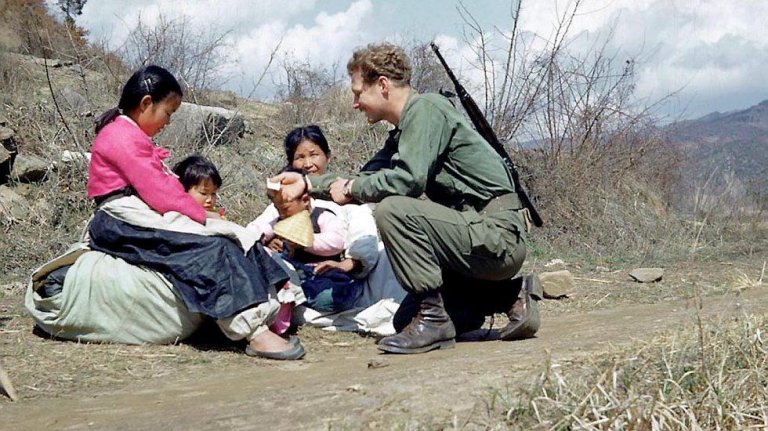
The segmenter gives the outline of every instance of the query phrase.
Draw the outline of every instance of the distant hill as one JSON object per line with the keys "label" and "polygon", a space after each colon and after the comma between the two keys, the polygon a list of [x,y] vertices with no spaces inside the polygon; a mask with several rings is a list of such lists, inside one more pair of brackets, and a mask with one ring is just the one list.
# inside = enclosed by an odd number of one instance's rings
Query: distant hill
{"label": "distant hill", "polygon": [[706,178],[716,169],[716,176],[733,174],[734,177],[745,183],[763,183],[767,188],[766,179],[768,175],[768,100],[746,109],[724,113],[715,112],[694,120],[684,121],[667,126],[664,130],[668,141],[681,146],[689,158],[687,165],[690,173],[699,178]]}

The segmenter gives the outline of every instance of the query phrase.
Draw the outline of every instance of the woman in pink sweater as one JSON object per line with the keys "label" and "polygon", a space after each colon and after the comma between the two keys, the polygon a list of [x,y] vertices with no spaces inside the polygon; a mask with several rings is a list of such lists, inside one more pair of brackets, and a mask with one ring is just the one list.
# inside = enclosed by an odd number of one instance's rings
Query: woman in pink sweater
{"label": "woman in pink sweater", "polygon": [[182,91],[176,79],[166,70],[157,66],[147,66],[134,73],[125,85],[118,106],[106,112],[97,120],[87,187],[88,195],[95,200],[98,208],[89,226],[90,248],[121,258],[131,264],[148,267],[162,274],[174,285],[189,312],[204,314],[214,318],[224,333],[233,340],[247,339],[246,354],[274,359],[300,359],[305,352],[297,338],[287,341],[267,329],[279,307],[270,296],[271,289],[284,284],[288,278],[284,271],[271,260],[262,246],[258,243],[246,251],[231,239],[221,236],[208,236],[131,224],[106,210],[121,203],[112,201],[128,196],[137,196],[154,212],[162,214],[175,211],[203,225],[207,218],[218,218],[219,214],[206,211],[186,192],[178,179],[164,162],[170,152],[153,144],[151,138],[165,127],[181,103]]}

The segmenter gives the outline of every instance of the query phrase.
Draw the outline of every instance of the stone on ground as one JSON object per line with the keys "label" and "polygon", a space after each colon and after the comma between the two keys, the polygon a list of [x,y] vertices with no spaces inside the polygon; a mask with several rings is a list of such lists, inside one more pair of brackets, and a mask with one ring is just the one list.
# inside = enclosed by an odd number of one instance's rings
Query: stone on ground
{"label": "stone on ground", "polygon": [[663,268],[637,268],[630,271],[629,276],[639,283],[649,283],[661,281],[663,276]]}
{"label": "stone on ground", "polygon": [[199,144],[224,145],[233,143],[245,134],[245,125],[243,116],[235,111],[217,107],[206,106],[183,102],[174,115],[171,124],[167,126],[164,133],[183,141],[192,141]]}
{"label": "stone on ground", "polygon": [[567,297],[573,294],[574,288],[574,280],[572,274],[567,270],[558,270],[560,271],[544,272],[539,274],[539,278],[541,282],[545,298],[556,299]]}
{"label": "stone on ground", "polygon": [[21,182],[38,182],[43,180],[51,167],[50,163],[43,159],[34,155],[20,154],[15,159],[12,170],[12,177]]}
{"label": "stone on ground", "polygon": [[23,219],[26,215],[29,209],[29,203],[25,198],[19,195],[9,187],[0,184],[0,221],[4,222],[8,220]]}

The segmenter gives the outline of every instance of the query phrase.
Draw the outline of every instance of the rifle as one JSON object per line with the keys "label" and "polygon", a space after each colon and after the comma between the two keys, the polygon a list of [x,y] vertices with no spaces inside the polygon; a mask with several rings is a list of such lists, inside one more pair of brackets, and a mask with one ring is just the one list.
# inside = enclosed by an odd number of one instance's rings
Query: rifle
{"label": "rifle", "polygon": [[458,97],[462,105],[466,111],[476,130],[491,146],[503,160],[511,175],[514,183],[515,191],[518,195],[522,204],[529,212],[531,220],[535,226],[540,227],[543,225],[543,221],[521,184],[518,172],[514,163],[511,159],[488,122],[473,99],[466,90],[460,83],[442,56],[437,45],[433,42],[429,44],[444,68],[448,76],[454,85]]}

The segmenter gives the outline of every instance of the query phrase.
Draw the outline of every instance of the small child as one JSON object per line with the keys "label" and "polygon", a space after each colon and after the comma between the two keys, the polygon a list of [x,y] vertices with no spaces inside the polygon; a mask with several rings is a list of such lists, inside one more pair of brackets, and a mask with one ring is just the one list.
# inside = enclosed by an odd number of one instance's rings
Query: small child
{"label": "small child", "polygon": [[[361,284],[341,271],[331,270],[318,274],[314,272],[314,265],[320,262],[330,260],[341,261],[345,246],[346,230],[342,220],[333,212],[324,208],[312,208],[310,198],[307,193],[292,201],[283,201],[279,193],[271,190],[267,193],[273,203],[275,211],[267,210],[247,227],[263,233],[262,242],[274,251],[281,253],[283,259],[294,267],[299,276],[301,287],[307,299],[307,306],[316,310],[326,312],[335,312],[348,309],[361,292]],[[306,210],[309,212],[314,236],[312,246],[304,248],[276,236],[274,226],[280,221]],[[275,326],[288,326],[285,322],[286,317],[289,323],[292,304],[283,304]]]}
{"label": "small child", "polygon": [[173,171],[178,177],[186,192],[199,204],[207,211],[212,212],[217,212],[220,216],[224,216],[224,208],[216,209],[217,197],[218,191],[222,184],[222,179],[215,165],[205,157],[195,154],[184,159],[174,166]]}

